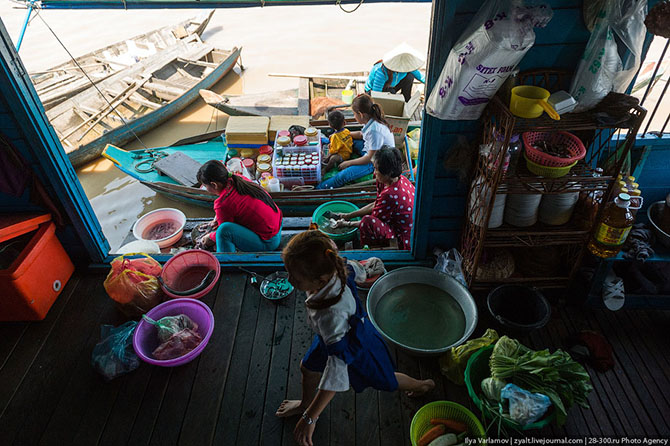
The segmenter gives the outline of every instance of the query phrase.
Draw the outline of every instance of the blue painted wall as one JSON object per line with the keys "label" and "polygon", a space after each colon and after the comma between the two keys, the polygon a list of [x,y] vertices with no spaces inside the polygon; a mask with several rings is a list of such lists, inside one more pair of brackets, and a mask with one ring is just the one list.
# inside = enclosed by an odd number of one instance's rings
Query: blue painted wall
{"label": "blue painted wall", "polygon": [[[75,173],[64,152],[53,129],[47,120],[42,106],[23,65],[4,26],[0,20],[0,132],[23,158],[63,217],[63,224],[57,227],[57,237],[66,248],[73,262],[84,265],[104,259],[109,249],[101,228]],[[0,193],[0,212],[9,213],[42,211],[49,212],[39,201],[31,201],[31,192],[29,188],[20,198]],[[8,167],[0,165],[0,170]]]}
{"label": "blue painted wall", "polygon": [[[415,230],[415,254],[420,257],[427,255],[435,245],[444,248],[458,247],[469,184],[458,181],[458,172],[444,168],[444,161],[457,144],[469,143],[474,151],[478,135],[479,121],[443,121],[426,114],[424,118],[420,163],[422,175],[435,179],[422,182],[418,187],[417,209],[420,215],[419,224]],[[536,30],[536,43],[528,52],[519,65],[520,70],[540,68],[551,68],[573,70],[577,66],[590,35],[582,20],[582,0],[548,0],[554,12],[553,17],[546,28]],[[431,37],[427,78],[427,91],[430,92],[446,60],[450,50],[483,2],[463,0],[445,1],[437,0],[433,5],[433,29]],[[660,184],[663,175],[659,173],[653,180],[657,187],[665,187],[670,181],[670,175],[666,175],[665,184]],[[656,1],[649,1],[651,6]]]}

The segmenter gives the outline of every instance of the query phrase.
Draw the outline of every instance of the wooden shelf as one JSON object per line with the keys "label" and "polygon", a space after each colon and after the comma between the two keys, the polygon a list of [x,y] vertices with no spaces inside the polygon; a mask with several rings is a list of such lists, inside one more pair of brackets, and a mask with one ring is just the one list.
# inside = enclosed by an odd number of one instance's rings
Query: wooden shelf
{"label": "wooden shelf", "polygon": [[553,245],[560,245],[586,243],[590,234],[590,230],[581,229],[570,223],[559,226],[549,226],[538,223],[530,227],[521,228],[508,225],[504,225],[498,228],[488,229],[484,245],[486,247],[529,247]]}
{"label": "wooden shelf", "polygon": [[[528,119],[517,117],[513,128],[514,133],[520,133],[528,131],[573,131],[592,130],[614,128],[630,128],[636,124],[636,118],[633,114],[629,120],[630,125],[607,125],[599,124],[591,112],[585,112],[583,113],[569,113],[561,115],[561,120],[552,120],[545,112],[539,118]],[[504,104],[498,96],[494,96],[491,102],[497,107],[501,107],[509,112],[509,108]]]}
{"label": "wooden shelf", "polygon": [[594,177],[594,170],[581,159],[571,170],[568,175],[558,178],[548,178],[535,175],[528,171],[524,159],[519,159],[519,163],[517,167],[517,173],[512,176],[504,176],[497,189],[497,194],[526,194],[530,193],[543,194],[556,194],[574,192],[579,192],[600,190],[604,191],[608,189],[610,184],[615,178],[608,176]]}
{"label": "wooden shelf", "polygon": [[556,277],[512,277],[491,281],[480,281],[477,279],[474,280],[470,288],[474,290],[484,290],[491,289],[497,286],[505,284],[519,284],[528,285],[539,288],[565,288],[570,282],[570,277],[558,276]]}

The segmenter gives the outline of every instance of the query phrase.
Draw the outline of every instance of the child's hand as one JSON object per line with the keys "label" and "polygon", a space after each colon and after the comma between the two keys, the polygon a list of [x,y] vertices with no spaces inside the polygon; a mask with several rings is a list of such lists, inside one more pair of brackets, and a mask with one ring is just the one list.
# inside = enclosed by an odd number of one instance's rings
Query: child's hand
{"label": "child's hand", "polygon": [[316,424],[307,424],[305,420],[301,418],[298,421],[294,430],[294,437],[298,445],[303,446],[313,446],[312,437]]}
{"label": "child's hand", "polygon": [[351,161],[342,161],[344,162],[340,163],[339,168],[341,170],[345,169],[351,165]]}

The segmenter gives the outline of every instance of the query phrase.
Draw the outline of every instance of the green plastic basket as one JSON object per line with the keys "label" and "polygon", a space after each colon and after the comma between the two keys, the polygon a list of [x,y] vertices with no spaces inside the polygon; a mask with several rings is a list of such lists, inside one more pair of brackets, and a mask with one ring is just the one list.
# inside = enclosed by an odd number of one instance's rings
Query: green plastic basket
{"label": "green plastic basket", "polygon": [[[319,206],[314,212],[312,216],[312,222],[318,224],[326,210],[337,213],[349,213],[360,209],[354,204],[346,201],[338,200],[327,202]],[[320,229],[323,233],[329,236],[332,240],[339,241],[348,241],[354,239],[359,228],[351,228],[349,231],[338,234],[329,233]],[[352,221],[360,220],[360,218],[354,218]]]}
{"label": "green plastic basket", "polygon": [[468,429],[467,433],[467,437],[471,439],[482,439],[482,443],[478,441],[474,444],[485,446],[485,442],[486,436],[484,428],[478,418],[467,408],[457,403],[449,401],[434,401],[423,406],[417,411],[412,420],[410,427],[410,438],[413,446],[417,446],[419,439],[429,430],[434,426],[429,422],[433,418],[446,418],[465,423]]}
{"label": "green plastic basket", "polygon": [[[484,417],[491,419],[492,415],[488,409],[483,407],[482,400],[481,381],[486,378],[491,376],[489,362],[494,346],[491,345],[480,349],[472,355],[468,361],[464,374],[464,378],[468,393],[470,397],[477,407],[481,410]],[[548,413],[541,419],[533,423],[523,426],[511,420],[503,419],[503,424],[507,427],[521,431],[537,429],[541,429],[550,423],[555,419],[555,412],[550,408]]]}

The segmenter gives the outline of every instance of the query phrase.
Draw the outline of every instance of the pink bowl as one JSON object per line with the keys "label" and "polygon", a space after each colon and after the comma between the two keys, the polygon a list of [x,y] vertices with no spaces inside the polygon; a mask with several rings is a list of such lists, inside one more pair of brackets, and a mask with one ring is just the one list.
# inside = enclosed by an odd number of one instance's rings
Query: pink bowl
{"label": "pink bowl", "polygon": [[141,319],[136,327],[133,337],[133,348],[140,359],[149,364],[166,367],[173,367],[185,364],[193,360],[203,351],[211,336],[214,328],[214,318],[209,306],[198,300],[185,298],[171,300],[158,305],[146,314],[150,319],[157,320],[167,316],[176,316],[180,314],[185,314],[198,325],[197,333],[202,337],[202,341],[195,349],[180,357],[168,360],[159,360],[154,358],[152,353],[159,344],[156,327]]}
{"label": "pink bowl", "polygon": [[[189,298],[198,299],[211,291],[217,282],[220,276],[220,264],[217,258],[211,253],[207,251],[199,249],[192,249],[180,253],[174,256],[167,261],[163,267],[160,278],[162,288],[166,295],[172,299],[183,298]],[[192,289],[193,293],[185,294]],[[210,272],[214,271],[212,279]]]}

